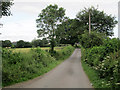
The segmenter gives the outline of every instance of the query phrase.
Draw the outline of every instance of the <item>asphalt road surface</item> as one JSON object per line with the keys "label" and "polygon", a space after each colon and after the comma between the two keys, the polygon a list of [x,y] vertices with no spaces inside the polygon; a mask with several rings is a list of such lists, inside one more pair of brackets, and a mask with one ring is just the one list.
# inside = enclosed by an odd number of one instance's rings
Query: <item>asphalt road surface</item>
{"label": "asphalt road surface", "polygon": [[66,60],[55,68],[49,72],[42,76],[36,78],[32,80],[27,81],[25,82],[10,86],[8,87],[15,88],[93,88],[90,83],[89,79],[88,78],[84,72],[82,67],[81,64],[80,59],[81,61],[81,50],[79,49],[75,49],[75,50],[72,55],[71,55],[69,59]]}

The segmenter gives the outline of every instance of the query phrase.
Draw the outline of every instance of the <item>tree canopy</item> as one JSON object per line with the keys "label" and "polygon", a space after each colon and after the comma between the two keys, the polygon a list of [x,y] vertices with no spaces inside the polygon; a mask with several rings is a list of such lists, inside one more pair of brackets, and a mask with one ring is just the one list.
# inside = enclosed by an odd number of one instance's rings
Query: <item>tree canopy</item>
{"label": "tree canopy", "polygon": [[27,48],[32,47],[32,44],[30,42],[22,41],[24,40],[19,40],[18,42],[17,40],[17,45],[15,45],[15,47],[20,48]]}
{"label": "tree canopy", "polygon": [[99,33],[95,31],[93,31],[89,34],[86,30],[85,33],[78,37],[80,38],[79,41],[81,45],[85,48],[91,48],[95,46],[99,46],[103,44],[103,40],[105,39],[102,39],[106,36],[102,33]]}
{"label": "tree canopy", "polygon": [[65,21],[61,24],[57,26],[56,34],[57,40],[60,42],[58,43],[65,44],[72,44],[73,45],[79,41],[78,36],[79,35],[83,34],[84,33],[80,26],[81,26],[81,22],[80,22],[76,19],[69,19]]}
{"label": "tree canopy", "polygon": [[105,33],[107,37],[108,36],[113,36],[114,34],[113,29],[117,23],[118,22],[114,19],[116,18],[111,15],[106,15],[108,14],[104,13],[104,11],[99,11],[98,8],[92,7],[89,8],[85,8],[76,15],[77,19],[83,24],[82,27],[83,30],[89,30],[89,13],[90,11],[91,19],[91,30],[100,32],[101,33]]}
{"label": "tree canopy", "polygon": [[9,40],[4,40],[6,41],[2,41],[2,47],[11,47],[12,45],[11,41]]}
{"label": "tree canopy", "polygon": [[[82,33],[83,35],[86,30],[88,31],[89,29],[89,13],[90,11],[91,21],[91,29],[92,31],[96,31],[96,33],[101,33],[106,36],[112,36],[114,35],[113,30],[113,29],[117,23],[118,22],[114,19],[116,18],[111,16],[113,15],[108,15],[105,13],[103,12],[105,11],[99,11],[98,8],[92,7],[88,8],[85,8],[77,14],[75,19],[69,19],[65,20],[62,24],[60,24],[57,26],[56,35],[58,42],[62,44],[70,44],[74,45],[74,44],[79,42],[80,41],[78,40],[82,38]],[[79,37],[78,39],[78,35]]]}
{"label": "tree canopy", "polygon": [[0,3],[1,12],[2,12],[0,16],[10,16],[11,14],[11,13],[10,9],[13,4],[13,1],[12,3],[13,0],[6,0],[8,1],[1,0]]}
{"label": "tree canopy", "polygon": [[40,46],[38,47],[44,47],[48,46],[48,42],[49,43],[47,39],[45,38],[41,39],[43,40],[37,39],[33,39],[31,43],[32,43],[32,46],[36,47]]}
{"label": "tree canopy", "polygon": [[20,48],[24,48],[25,44],[26,43],[22,40],[18,40],[20,41],[17,41],[17,47]]}

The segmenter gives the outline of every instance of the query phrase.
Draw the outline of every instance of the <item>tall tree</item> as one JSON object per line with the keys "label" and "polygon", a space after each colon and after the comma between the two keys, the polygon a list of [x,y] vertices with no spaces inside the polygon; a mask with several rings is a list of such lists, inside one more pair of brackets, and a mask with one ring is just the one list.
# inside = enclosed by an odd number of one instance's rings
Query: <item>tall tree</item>
{"label": "tall tree", "polygon": [[58,42],[62,44],[69,44],[73,45],[79,41],[78,36],[84,33],[84,32],[81,28],[80,26],[82,25],[80,21],[79,23],[79,20],[75,19],[69,19],[65,21],[61,24],[57,26],[56,35]]}
{"label": "tall tree", "polygon": [[55,39],[55,31],[57,27],[57,25],[61,23],[62,21],[66,19],[65,14],[65,9],[61,7],[59,9],[58,6],[56,4],[54,5],[50,5],[48,6],[44,9],[42,11],[39,15],[37,21],[36,19],[37,27],[40,29],[37,30],[38,36],[39,37],[44,37],[42,36],[46,37],[45,36],[49,38],[50,40],[51,46],[51,50],[54,51],[55,43],[56,42]]}
{"label": "tall tree", "polygon": [[11,41],[9,40],[4,40],[6,41],[2,41],[2,47],[11,47],[12,45]]}
{"label": "tall tree", "polygon": [[26,43],[22,40],[19,40],[17,43],[17,47],[20,48],[24,48],[25,44]]}
{"label": "tall tree", "polygon": [[114,35],[113,30],[113,29],[117,23],[118,22],[114,19],[116,18],[111,15],[106,15],[108,14],[104,13],[104,11],[99,11],[98,8],[92,7],[89,8],[84,8],[84,10],[80,11],[76,16],[79,21],[83,24],[82,26],[83,30],[89,30],[89,12],[90,10],[91,22],[91,30],[95,31],[96,30],[101,33],[105,33],[107,37],[108,36],[113,36]]}

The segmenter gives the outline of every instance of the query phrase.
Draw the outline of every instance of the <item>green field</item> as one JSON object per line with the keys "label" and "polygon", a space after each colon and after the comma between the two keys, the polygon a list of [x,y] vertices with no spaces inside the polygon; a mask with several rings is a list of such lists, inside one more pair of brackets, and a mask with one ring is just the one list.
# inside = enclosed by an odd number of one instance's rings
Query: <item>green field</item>
{"label": "green field", "polygon": [[[12,52],[28,52],[32,49],[30,48],[15,48],[13,49],[9,49],[14,51]],[[50,47],[41,47],[42,50],[50,50]],[[58,51],[62,49],[64,47],[55,47],[55,50]]]}

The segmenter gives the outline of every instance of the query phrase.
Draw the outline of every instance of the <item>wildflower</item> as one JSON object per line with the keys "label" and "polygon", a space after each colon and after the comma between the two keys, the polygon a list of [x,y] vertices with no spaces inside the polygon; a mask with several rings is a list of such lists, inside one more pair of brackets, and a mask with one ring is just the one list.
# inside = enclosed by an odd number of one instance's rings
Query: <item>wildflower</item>
{"label": "wildflower", "polygon": [[107,56],[107,58],[110,58],[110,56]]}
{"label": "wildflower", "polygon": [[114,65],[117,67],[119,65]]}
{"label": "wildflower", "polygon": [[106,84],[108,86],[111,84]]}
{"label": "wildflower", "polygon": [[120,85],[120,83],[115,83],[116,85]]}
{"label": "wildflower", "polygon": [[112,79],[113,79],[113,77],[109,78]]}
{"label": "wildflower", "polygon": [[102,83],[104,83],[103,81]]}
{"label": "wildflower", "polygon": [[91,85],[92,86],[93,86],[92,82]]}
{"label": "wildflower", "polygon": [[104,63],[101,64],[104,65]]}

